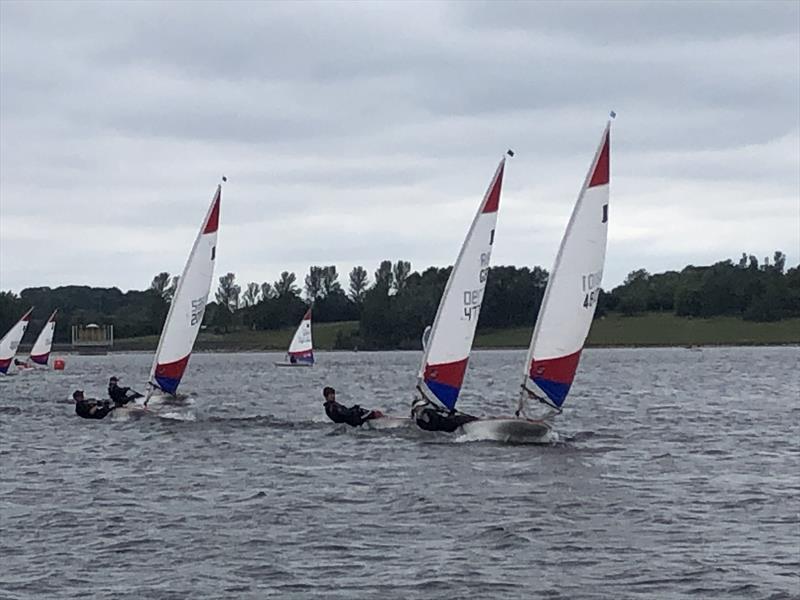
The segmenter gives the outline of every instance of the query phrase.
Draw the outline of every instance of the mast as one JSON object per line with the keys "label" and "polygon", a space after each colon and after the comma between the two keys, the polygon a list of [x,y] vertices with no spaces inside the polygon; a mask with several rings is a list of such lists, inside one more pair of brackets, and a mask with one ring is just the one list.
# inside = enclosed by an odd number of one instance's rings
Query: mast
{"label": "mast", "polygon": [[[523,412],[527,398],[532,397],[559,412],[576,370],[582,348],[589,330],[596,306],[605,255],[608,213],[608,186],[610,182],[610,132],[611,120],[617,115],[612,111],[604,129],[601,139],[581,188],[556,256],[553,268],[550,274],[523,368],[521,387],[518,401],[517,414]],[[551,347],[559,347],[563,352],[550,359],[549,355],[545,359],[541,368],[546,370],[549,362],[560,379],[569,380],[554,384],[549,394],[534,382],[535,353],[541,346],[542,328],[552,325],[554,321],[565,319],[550,315],[560,309],[571,310],[576,302],[576,285],[581,285],[584,290],[579,290],[584,309],[591,308],[591,313],[577,313],[578,319],[572,319],[563,336],[565,340],[548,340]],[[591,214],[591,225],[596,231],[599,222],[602,232],[602,249],[593,257],[599,268],[585,272],[583,257],[574,255],[573,231],[578,220],[588,218],[583,206],[588,189],[605,186],[605,197],[600,214]],[[570,265],[570,272],[565,276],[563,265],[567,248],[573,253],[569,256],[575,264]],[[554,290],[558,290],[559,298],[553,299]],[[585,243],[589,240],[579,240]]]}
{"label": "mast", "polygon": [[[424,398],[445,409],[454,409],[469,356],[482,301],[489,267],[506,157],[502,157],[492,180],[474,217],[444,289],[424,350],[417,379],[417,389]],[[486,233],[488,239],[482,241],[485,247],[473,244],[473,238],[479,223],[490,228]],[[464,291],[463,306],[450,298],[457,278],[460,285],[468,286]],[[476,260],[471,270],[463,271],[462,266],[468,251],[471,259]],[[449,337],[442,343],[442,328],[445,317],[447,327],[444,334]],[[428,364],[433,352],[437,363]],[[458,324],[465,320],[469,322],[466,326]]]}
{"label": "mast", "polygon": [[[216,255],[216,239],[218,226],[222,184],[219,183],[180,277],[167,314],[149,376],[145,405],[156,388],[174,395],[187,363],[201,324],[213,275],[213,267]],[[207,260],[208,273],[191,269],[195,264],[194,259],[203,238],[209,238],[209,256]],[[176,310],[180,310],[186,322],[176,323]],[[160,360],[164,353],[169,353],[164,363]],[[191,286],[191,297],[187,296],[187,286]],[[228,180],[223,176],[223,182]]]}

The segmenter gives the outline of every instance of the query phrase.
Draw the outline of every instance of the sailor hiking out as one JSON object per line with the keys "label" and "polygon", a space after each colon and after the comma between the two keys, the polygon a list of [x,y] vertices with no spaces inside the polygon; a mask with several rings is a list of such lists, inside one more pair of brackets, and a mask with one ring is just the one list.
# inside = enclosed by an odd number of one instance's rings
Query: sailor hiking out
{"label": "sailor hiking out", "polygon": [[347,407],[337,402],[335,398],[336,393],[333,387],[326,386],[323,390],[324,403],[323,404],[326,414],[334,423],[345,423],[351,426],[356,427],[361,426],[364,422],[384,416],[382,412],[377,410],[369,410],[362,408],[356,404],[351,407]]}

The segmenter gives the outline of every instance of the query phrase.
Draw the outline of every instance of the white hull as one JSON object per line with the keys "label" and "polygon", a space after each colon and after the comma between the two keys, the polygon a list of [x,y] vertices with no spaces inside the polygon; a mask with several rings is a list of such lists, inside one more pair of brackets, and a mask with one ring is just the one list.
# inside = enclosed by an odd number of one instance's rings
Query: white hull
{"label": "white hull", "polygon": [[557,440],[558,436],[549,424],[544,421],[510,417],[505,418],[484,418],[464,424],[461,428],[463,435],[462,441],[476,441],[481,440],[520,443],[533,443],[545,444]]}

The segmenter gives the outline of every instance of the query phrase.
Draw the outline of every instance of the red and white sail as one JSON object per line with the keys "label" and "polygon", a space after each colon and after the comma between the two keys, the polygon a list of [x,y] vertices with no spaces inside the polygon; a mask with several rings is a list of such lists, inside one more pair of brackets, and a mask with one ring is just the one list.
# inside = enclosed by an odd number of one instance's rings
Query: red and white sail
{"label": "red and white sail", "polygon": [[288,356],[296,361],[312,364],[314,363],[313,346],[311,323],[311,309],[309,308],[300,323],[293,337],[288,350]]}
{"label": "red and white sail", "polygon": [[6,374],[13,360],[19,345],[24,335],[29,323],[30,315],[33,309],[32,307],[19,320],[0,340],[0,373]]}
{"label": "red and white sail", "polygon": [[188,363],[193,346],[201,326],[213,278],[221,197],[221,185],[218,185],[210,206],[205,217],[186,264],[178,282],[160,338],[150,375],[151,392],[155,387],[174,396]]}
{"label": "red and white sail", "polygon": [[[534,330],[524,370],[523,387],[556,408],[560,408],[566,398],[575,375],[583,347],[591,325],[598,299],[604,266],[607,240],[610,175],[610,120],[605,129],[568,224],[549,278],[542,304]],[[521,407],[527,393],[522,390]]]}
{"label": "red and white sail", "polygon": [[34,363],[41,365],[47,365],[51,351],[53,341],[55,326],[55,317],[58,310],[54,310],[50,317],[45,324],[31,349],[30,358]]}
{"label": "red and white sail", "polygon": [[505,157],[499,165],[471,225],[442,295],[425,349],[418,378],[418,387],[426,398],[436,401],[447,409],[454,409],[465,374],[479,316],[488,274],[501,193],[505,162]]}

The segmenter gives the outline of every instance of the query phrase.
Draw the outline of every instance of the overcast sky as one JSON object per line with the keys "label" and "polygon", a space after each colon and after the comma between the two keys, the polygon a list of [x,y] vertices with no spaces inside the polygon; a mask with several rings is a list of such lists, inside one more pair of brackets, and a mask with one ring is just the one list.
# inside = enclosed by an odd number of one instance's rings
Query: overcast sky
{"label": "overcast sky", "polygon": [[311,265],[337,265],[343,286],[353,265],[363,265],[371,275],[381,259],[409,259],[414,269],[451,264],[503,151],[511,147],[492,263],[551,267],[557,247],[610,109],[619,113],[612,130],[612,177],[608,257],[603,286],[610,289],[637,267],[654,272],[754,253],[760,258],[782,249],[793,266],[800,257],[800,2],[746,2],[366,3],[14,2],[0,1],[0,289],[81,284],[143,290],[158,271],[180,272],[220,176],[225,173],[216,273],[235,272],[240,283],[274,281],[283,269],[296,272],[300,281]]}

